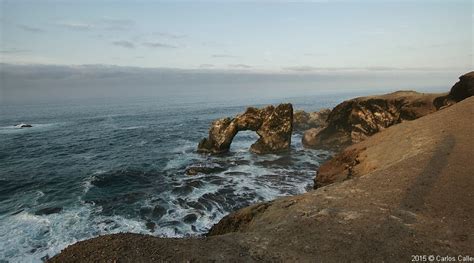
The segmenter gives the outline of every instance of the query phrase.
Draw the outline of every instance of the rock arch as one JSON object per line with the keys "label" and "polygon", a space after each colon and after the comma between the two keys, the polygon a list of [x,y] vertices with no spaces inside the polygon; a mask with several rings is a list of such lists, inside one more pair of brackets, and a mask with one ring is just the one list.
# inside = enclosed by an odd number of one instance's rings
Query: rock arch
{"label": "rock arch", "polygon": [[281,104],[276,107],[270,105],[260,109],[252,107],[250,107],[242,114],[240,114],[233,118],[227,118],[219,119],[213,122],[209,130],[208,138],[202,139],[198,146],[198,152],[209,153],[223,153],[228,152],[233,139],[239,131],[250,130],[254,131],[261,137],[249,148],[252,152],[261,154],[268,153],[273,153],[288,150],[291,144],[291,136],[293,128],[293,108],[291,104]]}

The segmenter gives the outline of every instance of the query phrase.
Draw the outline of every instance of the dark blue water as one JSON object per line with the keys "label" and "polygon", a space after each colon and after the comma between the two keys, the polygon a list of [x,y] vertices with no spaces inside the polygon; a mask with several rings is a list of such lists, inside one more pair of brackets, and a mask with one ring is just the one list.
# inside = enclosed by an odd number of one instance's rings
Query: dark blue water
{"label": "dark blue water", "polygon": [[[311,187],[316,167],[331,154],[324,151],[304,149],[301,145],[301,134],[294,133],[291,152],[287,154],[258,156],[249,152],[248,148],[258,137],[251,131],[237,134],[229,154],[218,156],[199,155],[194,151],[200,139],[206,136],[211,120],[243,112],[246,107],[291,102],[295,108],[311,111],[333,106],[345,99],[360,94],[341,93],[299,98],[259,99],[241,101],[211,102],[190,98],[153,98],[114,100],[97,100],[29,105],[0,105],[0,260],[15,262],[37,262],[47,255],[52,256],[71,243],[106,233],[132,232],[171,237],[201,235],[228,213],[247,205],[281,196],[303,193]],[[196,165],[218,167],[213,173],[191,176],[185,174],[185,168]],[[32,128],[17,129],[12,126],[19,123],[33,124]]]}

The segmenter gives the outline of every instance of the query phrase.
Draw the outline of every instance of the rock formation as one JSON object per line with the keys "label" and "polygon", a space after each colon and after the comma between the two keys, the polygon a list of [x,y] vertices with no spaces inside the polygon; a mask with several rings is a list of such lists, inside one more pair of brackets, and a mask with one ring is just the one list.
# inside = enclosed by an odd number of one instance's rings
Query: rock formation
{"label": "rock formation", "polygon": [[293,128],[293,109],[291,104],[281,104],[276,107],[271,105],[260,109],[250,107],[242,114],[238,115],[234,118],[225,118],[214,121],[211,126],[208,138],[204,138],[198,145],[198,152],[209,153],[223,153],[228,151],[234,137],[239,131],[250,130],[255,131],[260,137],[251,147],[252,152],[261,154],[266,153],[271,153],[284,151],[289,149],[291,142],[291,136]]}
{"label": "rock formation", "polygon": [[326,148],[341,149],[351,144],[359,142],[376,133],[388,127],[406,120],[413,120],[451,105],[473,95],[474,95],[474,72],[470,72],[460,77],[460,80],[452,88],[448,94],[428,94],[411,91],[400,91],[389,94],[378,96],[361,97],[345,101],[334,108],[329,115],[327,119],[327,127],[323,128],[315,128],[307,130],[304,135],[302,141],[306,147],[315,148]]}
{"label": "rock formation", "polygon": [[308,147],[318,147],[322,148],[341,147],[358,142],[390,126],[401,122],[405,120],[412,120],[436,111],[433,101],[440,94],[425,94],[412,91],[401,91],[379,96],[362,97],[349,100],[337,105],[328,116],[326,128],[319,130],[312,129],[306,132],[303,137],[303,144]]}
{"label": "rock formation", "polygon": [[298,131],[302,131],[307,130],[313,128],[318,128],[326,126],[326,121],[331,111],[330,109],[322,109],[322,110],[315,112],[308,112],[310,113],[300,110],[295,112],[293,116],[293,125],[294,129]]}
{"label": "rock formation", "polygon": [[469,97],[474,95],[474,71],[465,74],[459,77],[459,81],[452,87],[448,95],[436,98],[434,102],[435,106],[439,109],[453,104],[461,101]]}
{"label": "rock formation", "polygon": [[[128,233],[106,235],[79,242],[66,248],[47,262],[111,262],[120,260],[126,262],[175,261],[241,261],[304,262],[308,261],[327,262],[365,262],[369,261],[402,262],[413,260],[413,255],[469,255],[474,245],[472,230],[474,226],[474,207],[472,203],[474,141],[473,132],[474,98],[469,98],[452,106],[419,119],[390,127],[348,148],[327,169],[336,177],[327,176],[325,183],[337,182],[301,195],[286,197],[244,208],[225,217],[213,227],[207,237],[178,239]],[[191,215],[188,220],[195,220]]]}

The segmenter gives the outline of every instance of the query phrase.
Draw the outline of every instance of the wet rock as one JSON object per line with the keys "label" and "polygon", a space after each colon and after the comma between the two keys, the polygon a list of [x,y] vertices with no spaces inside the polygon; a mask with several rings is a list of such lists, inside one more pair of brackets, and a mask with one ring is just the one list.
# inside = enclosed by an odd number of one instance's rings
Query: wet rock
{"label": "wet rock", "polygon": [[152,212],[153,219],[154,218],[158,219],[160,218],[164,215],[166,214],[167,210],[163,207],[159,205],[155,206]]}
{"label": "wet rock", "polygon": [[195,209],[200,210],[204,210],[206,209],[203,205],[198,202],[194,201],[189,201],[191,202],[187,202],[187,206],[188,206]]}
{"label": "wet rock", "polygon": [[223,153],[228,152],[231,144],[234,137],[239,131],[248,130],[256,131],[260,137],[251,147],[251,151],[258,154],[271,153],[285,151],[289,149],[291,142],[291,136],[293,128],[293,109],[291,104],[281,104],[275,107],[271,105],[261,109],[250,107],[242,114],[238,115],[234,118],[225,118],[214,121],[211,126],[208,138],[204,138],[198,145],[198,152],[207,153]]}
{"label": "wet rock", "polygon": [[139,211],[140,216],[143,218],[147,217],[148,216],[152,213],[153,210],[152,207],[141,207]]}
{"label": "wet rock", "polygon": [[187,195],[193,191],[193,187],[192,187],[188,185],[184,185],[186,186],[175,187],[172,191],[173,194],[180,195]]}
{"label": "wet rock", "polygon": [[186,215],[183,219],[183,223],[184,222],[188,224],[191,224],[195,222],[197,219],[197,215],[195,214],[190,214]]}
{"label": "wet rock", "polygon": [[303,131],[312,128],[317,128],[326,126],[326,121],[331,111],[330,109],[322,109],[322,110],[315,112],[307,112],[300,110],[295,112],[293,116],[293,126],[296,131]]}
{"label": "wet rock", "polygon": [[33,125],[22,123],[20,124],[18,124],[13,127],[17,128],[31,128],[32,126]]}
{"label": "wet rock", "polygon": [[62,207],[48,207],[36,211],[35,214],[36,215],[47,215],[61,212],[62,211]]}
{"label": "wet rock", "polygon": [[147,229],[148,229],[152,232],[154,232],[156,227],[156,223],[155,223],[151,221],[147,221],[145,225]]}
{"label": "wet rock", "polygon": [[250,173],[237,171],[231,171],[223,173],[226,175],[233,176],[246,176],[251,175]]}
{"label": "wet rock", "polygon": [[218,173],[226,170],[225,168],[218,166],[208,166],[204,165],[202,166],[192,166],[187,168],[185,172],[186,172],[187,175],[191,175],[204,174]]}
{"label": "wet rock", "polygon": [[186,182],[186,186],[189,186],[195,188],[200,188],[204,186],[204,183],[203,182],[199,180],[194,180],[196,181],[192,181]]}

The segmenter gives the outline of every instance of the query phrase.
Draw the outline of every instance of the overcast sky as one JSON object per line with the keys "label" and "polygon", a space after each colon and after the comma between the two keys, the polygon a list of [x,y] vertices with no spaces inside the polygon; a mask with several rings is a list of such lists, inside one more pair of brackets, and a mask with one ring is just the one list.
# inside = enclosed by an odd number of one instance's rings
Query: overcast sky
{"label": "overcast sky", "polygon": [[0,14],[1,28],[0,55],[3,63],[76,65],[89,64],[195,69],[200,68],[231,69],[261,71],[310,71],[359,68],[368,69],[467,69],[472,68],[473,24],[472,1],[320,1],[293,3],[282,1],[239,2],[231,1],[96,1],[80,1],[0,0]]}

